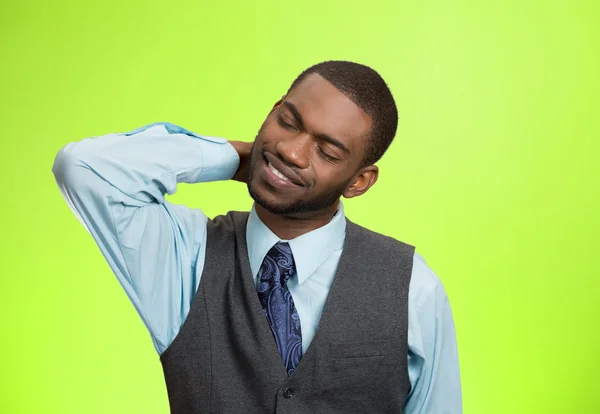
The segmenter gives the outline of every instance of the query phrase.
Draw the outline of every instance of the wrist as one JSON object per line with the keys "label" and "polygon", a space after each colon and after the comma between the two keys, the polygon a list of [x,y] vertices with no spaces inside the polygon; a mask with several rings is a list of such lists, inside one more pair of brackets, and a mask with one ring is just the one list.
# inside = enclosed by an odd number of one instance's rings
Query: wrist
{"label": "wrist", "polygon": [[248,166],[252,150],[253,142],[233,141],[229,141],[229,142],[238,154],[239,158],[239,164],[238,168],[236,172],[232,178],[232,180],[238,181],[246,183],[248,181],[248,177],[249,171]]}
{"label": "wrist", "polygon": [[240,158],[240,160],[245,159],[249,159],[252,147],[252,143],[250,142],[236,141],[227,141],[231,144],[238,154]]}

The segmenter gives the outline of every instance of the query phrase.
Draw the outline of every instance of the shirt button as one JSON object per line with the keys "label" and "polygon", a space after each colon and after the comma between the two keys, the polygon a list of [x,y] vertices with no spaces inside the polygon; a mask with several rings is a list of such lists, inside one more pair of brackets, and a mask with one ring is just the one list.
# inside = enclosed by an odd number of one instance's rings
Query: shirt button
{"label": "shirt button", "polygon": [[287,399],[291,398],[293,396],[294,392],[295,391],[291,388],[286,388],[283,393],[283,396]]}

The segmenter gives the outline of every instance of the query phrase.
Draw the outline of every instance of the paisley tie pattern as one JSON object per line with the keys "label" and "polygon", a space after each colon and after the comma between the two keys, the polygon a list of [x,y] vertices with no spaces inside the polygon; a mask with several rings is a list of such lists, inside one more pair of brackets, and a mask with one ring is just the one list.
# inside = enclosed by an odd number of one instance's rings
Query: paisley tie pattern
{"label": "paisley tie pattern", "polygon": [[302,345],[300,320],[291,295],[287,287],[286,283],[290,276],[295,273],[295,267],[291,249],[288,243],[278,242],[266,255],[259,271],[258,295],[266,317],[270,325],[278,348],[289,375],[294,372],[302,356]]}

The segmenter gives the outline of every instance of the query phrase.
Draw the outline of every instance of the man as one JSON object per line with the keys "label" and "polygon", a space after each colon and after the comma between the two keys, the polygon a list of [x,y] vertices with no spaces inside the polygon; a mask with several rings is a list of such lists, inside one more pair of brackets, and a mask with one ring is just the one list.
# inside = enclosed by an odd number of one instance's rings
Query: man
{"label": "man", "polygon": [[[391,93],[382,78],[370,67],[346,61],[327,61],[304,70],[270,112],[252,144],[199,135],[171,123],[154,123],[131,132],[86,139],[65,145],[57,155],[53,170],[62,194],[97,243],[150,332],[162,363],[172,412],[181,413],[366,413],[389,412],[422,413],[459,413],[462,409],[456,342],[451,310],[442,283],[411,246],[362,228],[345,217],[340,197],[351,198],[364,194],[377,181],[378,169],[375,165],[392,142],[397,129],[397,110]],[[246,182],[254,203],[250,213],[232,212],[209,220],[201,211],[166,201],[165,194],[174,194],[178,182],[194,183],[230,179]]]}

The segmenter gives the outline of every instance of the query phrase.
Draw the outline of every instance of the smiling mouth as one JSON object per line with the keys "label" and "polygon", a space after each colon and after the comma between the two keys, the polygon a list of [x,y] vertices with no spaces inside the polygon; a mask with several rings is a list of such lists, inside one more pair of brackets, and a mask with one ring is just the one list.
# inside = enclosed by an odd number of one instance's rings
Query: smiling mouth
{"label": "smiling mouth", "polygon": [[[298,187],[304,187],[304,184],[298,176],[292,171],[286,171],[290,170],[271,154],[265,153],[263,157],[269,172],[273,176],[290,185]],[[284,166],[283,171],[274,166],[280,164]],[[271,160],[275,161],[272,164]]]}
{"label": "smiling mouth", "polygon": [[267,160],[266,160],[268,167],[271,171],[275,175],[280,178],[288,182],[292,183],[292,181],[282,173],[278,170]]}

